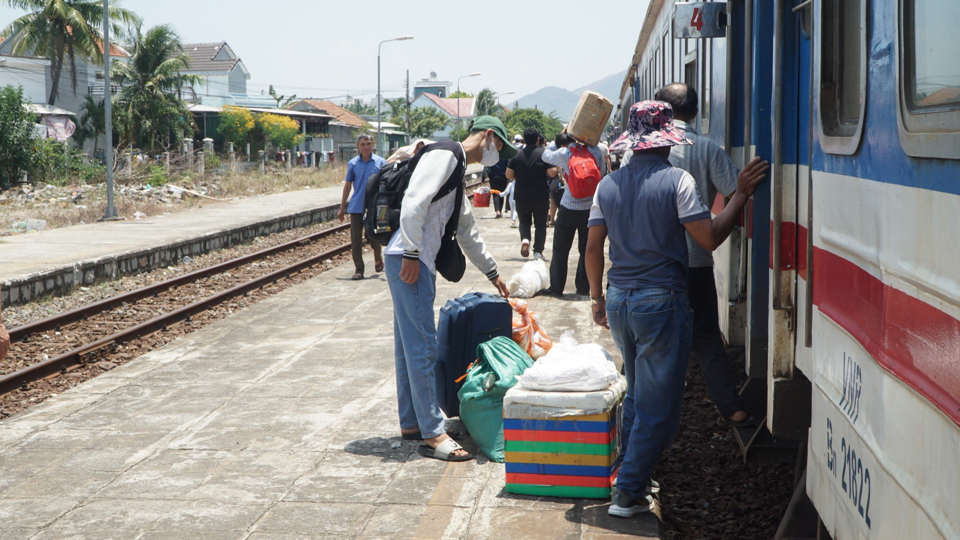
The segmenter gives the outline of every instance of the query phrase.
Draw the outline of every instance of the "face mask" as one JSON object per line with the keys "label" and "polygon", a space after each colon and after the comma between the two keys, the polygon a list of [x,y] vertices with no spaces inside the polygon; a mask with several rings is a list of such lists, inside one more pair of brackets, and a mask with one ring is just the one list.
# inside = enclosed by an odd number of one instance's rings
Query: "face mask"
{"label": "face mask", "polygon": [[496,165],[499,160],[499,152],[492,137],[491,138],[489,145],[485,146],[483,150],[483,155],[480,162],[482,166],[489,167]]}

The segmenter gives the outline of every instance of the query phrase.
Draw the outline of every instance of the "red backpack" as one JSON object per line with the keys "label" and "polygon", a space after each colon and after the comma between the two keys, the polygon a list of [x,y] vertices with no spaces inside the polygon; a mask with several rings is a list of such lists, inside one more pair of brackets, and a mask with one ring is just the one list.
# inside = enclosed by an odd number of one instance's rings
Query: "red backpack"
{"label": "red backpack", "polygon": [[585,145],[573,144],[568,147],[571,153],[569,160],[569,173],[566,178],[567,188],[572,196],[579,199],[593,196],[601,179],[601,174],[595,158]]}

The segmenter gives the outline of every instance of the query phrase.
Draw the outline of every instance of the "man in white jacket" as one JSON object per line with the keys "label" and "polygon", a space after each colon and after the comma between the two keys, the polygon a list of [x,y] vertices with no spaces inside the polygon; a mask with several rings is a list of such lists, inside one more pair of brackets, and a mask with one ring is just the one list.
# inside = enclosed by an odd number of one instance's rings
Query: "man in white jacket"
{"label": "man in white jacket", "polygon": [[[465,255],[491,282],[503,297],[509,296],[506,285],[499,275],[496,262],[482,239],[469,201],[460,189],[449,190],[451,185],[462,183],[467,164],[480,163],[487,166],[512,157],[518,152],[509,142],[502,122],[490,115],[474,120],[468,137],[462,142],[444,141],[424,147],[403,198],[399,231],[393,235],[385,251],[386,272],[394,307],[394,332],[399,415],[402,435],[406,438],[422,438],[425,444],[419,448],[424,456],[453,461],[464,461],[473,457],[445,433],[443,416],[438,405],[435,375],[438,343],[434,313],[436,290],[436,262],[446,224],[452,218],[458,192],[463,199],[458,219],[457,238]],[[437,198],[445,190],[450,191]]]}

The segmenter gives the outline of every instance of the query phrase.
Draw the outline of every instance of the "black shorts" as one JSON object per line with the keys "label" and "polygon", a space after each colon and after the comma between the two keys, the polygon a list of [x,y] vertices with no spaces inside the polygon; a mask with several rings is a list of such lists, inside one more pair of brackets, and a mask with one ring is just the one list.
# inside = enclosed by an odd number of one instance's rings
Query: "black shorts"
{"label": "black shorts", "polygon": [[564,189],[559,178],[554,178],[550,183],[550,195],[558,207],[564,193]]}

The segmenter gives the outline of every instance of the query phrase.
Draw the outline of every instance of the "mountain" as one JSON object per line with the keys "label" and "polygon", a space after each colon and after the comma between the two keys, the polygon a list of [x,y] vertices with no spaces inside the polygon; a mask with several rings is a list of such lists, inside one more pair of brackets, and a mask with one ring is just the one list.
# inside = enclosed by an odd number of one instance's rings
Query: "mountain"
{"label": "mountain", "polygon": [[627,72],[627,70],[610,75],[600,80],[573,90],[568,90],[554,86],[549,86],[516,100],[521,107],[528,108],[536,107],[545,112],[555,111],[561,120],[568,121],[583,92],[589,90],[597,92],[606,97],[615,103],[618,101],[620,89]]}

